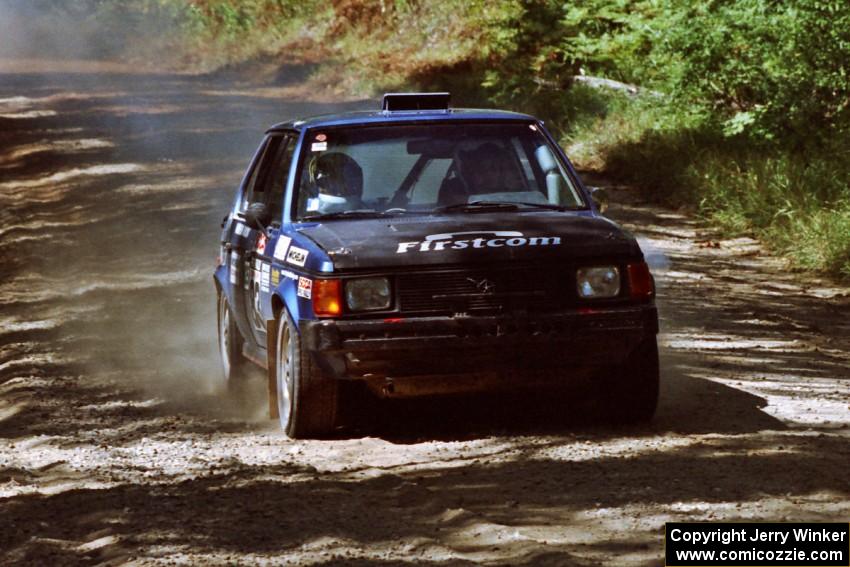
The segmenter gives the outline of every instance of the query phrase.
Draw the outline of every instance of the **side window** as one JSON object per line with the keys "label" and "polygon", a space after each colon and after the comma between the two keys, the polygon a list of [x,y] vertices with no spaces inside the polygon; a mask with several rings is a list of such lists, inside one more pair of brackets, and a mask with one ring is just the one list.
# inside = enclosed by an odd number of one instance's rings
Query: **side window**
{"label": "side window", "polygon": [[253,198],[254,191],[257,181],[268,151],[270,141],[268,137],[264,142],[259,152],[260,154],[254,165],[252,170],[245,184],[242,194],[241,200],[238,208],[240,212],[244,212],[250,202],[255,202]]}
{"label": "side window", "polygon": [[296,144],[295,136],[290,135],[274,136],[270,138],[256,167],[247,183],[240,209],[242,212],[252,203],[261,202],[267,204],[272,217],[276,219],[280,218],[286,186]]}
{"label": "side window", "polygon": [[281,215],[288,177],[296,145],[296,140],[293,136],[287,135],[282,138],[271,160],[267,177],[265,181],[266,186],[264,190],[272,219],[280,219]]}

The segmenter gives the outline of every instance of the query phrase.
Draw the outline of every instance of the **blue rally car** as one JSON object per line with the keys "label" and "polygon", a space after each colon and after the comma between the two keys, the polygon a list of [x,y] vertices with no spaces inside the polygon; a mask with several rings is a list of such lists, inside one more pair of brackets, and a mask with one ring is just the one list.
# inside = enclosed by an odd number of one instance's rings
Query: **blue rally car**
{"label": "blue rally car", "polygon": [[449,108],[449,93],[385,94],[381,111],[355,112],[283,122],[270,128],[254,157],[223,226],[220,260],[214,276],[218,297],[218,334],[225,383],[238,387],[250,361],[268,370],[270,408],[289,437],[321,437],[335,429],[341,409],[357,399],[346,395],[354,385],[379,397],[404,397],[519,388],[538,388],[583,385],[612,420],[623,423],[649,420],[655,412],[659,388],[658,325],[653,279],[636,240],[602,215],[563,152],[537,118],[512,112]]}

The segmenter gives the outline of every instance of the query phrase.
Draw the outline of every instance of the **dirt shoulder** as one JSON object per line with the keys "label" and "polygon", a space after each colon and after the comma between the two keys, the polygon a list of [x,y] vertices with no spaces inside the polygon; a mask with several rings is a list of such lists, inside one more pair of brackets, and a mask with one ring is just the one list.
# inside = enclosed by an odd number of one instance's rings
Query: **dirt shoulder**
{"label": "dirt shoulder", "polygon": [[275,92],[198,77],[79,72],[72,75],[19,71],[3,74],[0,83],[0,303],[0,559],[15,564],[409,564],[660,565],[664,521],[751,520],[845,521],[850,513],[850,296],[847,289],[790,271],[751,240],[722,238],[686,215],[644,203],[631,189],[612,187],[612,216],[640,237],[659,285],[663,387],[658,417],[651,426],[628,430],[608,428],[581,418],[550,420],[559,411],[519,402],[448,403],[389,413],[376,428],[331,441],[288,441],[263,417],[262,389],[242,405],[215,395],[218,374],[211,275],[221,217],[264,126],[294,116],[374,104],[320,102],[299,91]]}

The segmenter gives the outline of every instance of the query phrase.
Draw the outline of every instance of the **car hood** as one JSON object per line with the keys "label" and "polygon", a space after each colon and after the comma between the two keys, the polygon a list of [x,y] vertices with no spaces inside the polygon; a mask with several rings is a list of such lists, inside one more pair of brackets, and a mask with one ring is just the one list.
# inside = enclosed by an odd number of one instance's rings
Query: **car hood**
{"label": "car hood", "polygon": [[608,219],[569,213],[547,211],[522,213],[452,214],[440,216],[337,220],[301,227],[298,231],[312,240],[328,254],[337,270],[380,268],[424,265],[467,264],[555,259],[570,260],[641,258],[641,252],[634,238]]}

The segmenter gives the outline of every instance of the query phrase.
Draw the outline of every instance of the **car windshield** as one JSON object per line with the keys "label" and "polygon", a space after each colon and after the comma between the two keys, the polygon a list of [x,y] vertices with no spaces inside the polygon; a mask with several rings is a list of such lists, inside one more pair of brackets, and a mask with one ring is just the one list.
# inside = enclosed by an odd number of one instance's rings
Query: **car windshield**
{"label": "car windshield", "polygon": [[586,204],[553,147],[534,123],[464,123],[453,123],[314,129],[308,132],[302,153],[295,210],[298,219],[405,214],[428,214],[436,212],[469,212],[492,209],[498,210],[571,209],[585,208]]}

